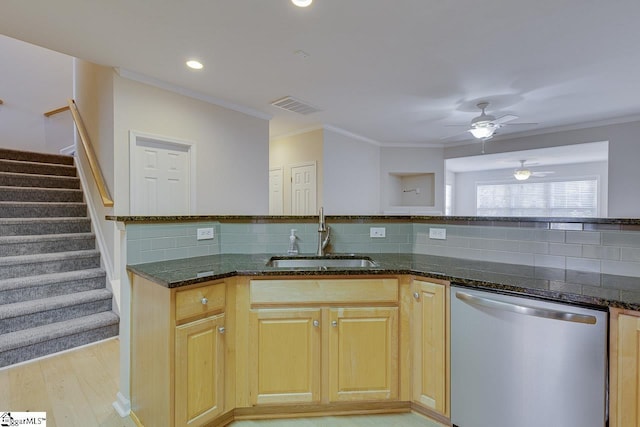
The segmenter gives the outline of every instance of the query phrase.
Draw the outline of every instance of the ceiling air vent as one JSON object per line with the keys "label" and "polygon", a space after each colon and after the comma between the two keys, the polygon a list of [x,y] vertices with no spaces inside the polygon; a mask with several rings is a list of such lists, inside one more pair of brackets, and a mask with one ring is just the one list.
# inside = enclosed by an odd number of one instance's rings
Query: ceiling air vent
{"label": "ceiling air vent", "polygon": [[305,102],[290,96],[288,96],[272,102],[271,105],[286,110],[300,114],[306,115],[320,111],[321,110]]}

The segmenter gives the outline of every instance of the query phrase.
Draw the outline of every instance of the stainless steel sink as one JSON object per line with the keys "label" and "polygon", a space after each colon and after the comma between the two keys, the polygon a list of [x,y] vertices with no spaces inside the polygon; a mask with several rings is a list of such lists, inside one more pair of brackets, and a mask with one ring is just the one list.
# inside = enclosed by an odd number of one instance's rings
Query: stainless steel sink
{"label": "stainless steel sink", "polygon": [[379,266],[374,261],[367,257],[272,257],[265,265],[269,267],[286,268],[345,268],[370,268]]}

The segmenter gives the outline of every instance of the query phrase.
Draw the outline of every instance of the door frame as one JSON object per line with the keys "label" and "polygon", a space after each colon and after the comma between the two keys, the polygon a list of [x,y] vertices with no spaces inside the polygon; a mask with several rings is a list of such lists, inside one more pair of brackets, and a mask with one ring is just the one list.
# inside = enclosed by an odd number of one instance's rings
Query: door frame
{"label": "door frame", "polygon": [[196,213],[196,168],[197,160],[195,143],[170,137],[153,134],[133,130],[129,130],[129,210],[130,214],[134,203],[134,197],[135,193],[134,189],[135,181],[135,168],[137,157],[137,148],[140,142],[149,142],[165,146],[170,149],[174,147],[182,150],[186,149],[189,169],[189,214]]}

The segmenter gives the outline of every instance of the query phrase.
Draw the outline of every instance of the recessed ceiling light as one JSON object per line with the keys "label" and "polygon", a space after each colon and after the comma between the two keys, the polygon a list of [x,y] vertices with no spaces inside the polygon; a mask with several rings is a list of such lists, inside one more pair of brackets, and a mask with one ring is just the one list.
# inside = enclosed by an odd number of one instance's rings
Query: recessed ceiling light
{"label": "recessed ceiling light", "polygon": [[192,69],[199,70],[203,68],[203,64],[200,62],[196,60],[188,60],[186,63],[187,66]]}
{"label": "recessed ceiling light", "polygon": [[305,7],[309,6],[312,2],[314,0],[292,0],[292,3],[295,5],[299,7]]}

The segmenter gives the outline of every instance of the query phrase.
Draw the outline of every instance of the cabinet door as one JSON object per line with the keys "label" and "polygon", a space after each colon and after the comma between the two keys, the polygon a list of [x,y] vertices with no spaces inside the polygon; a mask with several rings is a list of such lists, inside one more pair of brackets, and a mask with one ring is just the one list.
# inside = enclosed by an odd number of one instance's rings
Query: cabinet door
{"label": "cabinet door", "polygon": [[222,314],[176,327],[175,374],[175,426],[182,426],[201,425],[221,414],[223,410],[224,382],[224,314]]}
{"label": "cabinet door", "polygon": [[250,356],[251,404],[298,403],[316,403],[320,401],[321,337],[320,327],[321,309],[258,309],[251,312]]}
{"label": "cabinet door", "polygon": [[413,357],[413,400],[448,417],[449,413],[449,403],[448,346],[446,290],[445,286],[415,279],[413,286],[413,300],[412,339],[414,352]]}
{"label": "cabinet door", "polygon": [[330,309],[329,356],[329,401],[346,401],[369,400],[398,399],[398,308],[379,307],[377,308],[338,308]]}
{"label": "cabinet door", "polygon": [[640,313],[622,314],[614,312],[611,318],[611,392],[610,427],[640,427],[640,395],[639,391],[640,381]]}

